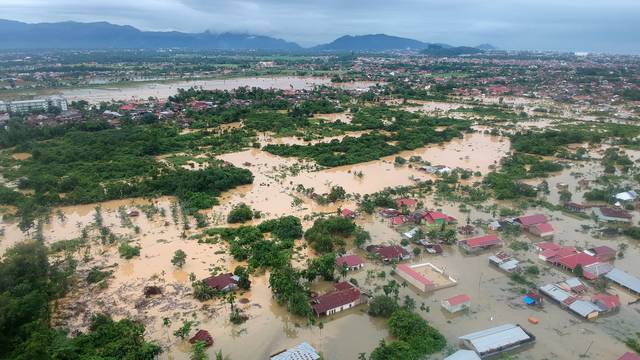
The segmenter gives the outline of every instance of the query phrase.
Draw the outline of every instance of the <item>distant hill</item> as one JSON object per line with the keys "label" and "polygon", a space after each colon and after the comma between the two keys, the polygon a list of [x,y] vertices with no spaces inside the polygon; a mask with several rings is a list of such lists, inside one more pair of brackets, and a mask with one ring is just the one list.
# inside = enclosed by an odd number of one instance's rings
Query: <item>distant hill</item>
{"label": "distant hill", "polygon": [[491,51],[498,50],[498,48],[490,44],[486,43],[482,44],[475,46],[475,48],[487,51]]}
{"label": "distant hill", "polygon": [[483,53],[484,50],[474,47],[461,46],[457,47],[445,47],[438,45],[433,44],[420,52],[423,54],[432,56],[447,57]]}
{"label": "distant hill", "polygon": [[430,45],[417,40],[381,34],[353,36],[349,35],[343,36],[330,43],[317,46],[310,49],[317,51],[353,51],[357,52],[364,51],[379,51],[398,50],[409,49],[418,50],[426,48]]}
{"label": "distant hill", "polygon": [[115,48],[178,48],[201,49],[242,50],[254,49],[259,50],[301,50],[298,44],[266,36],[228,33],[214,34],[207,32],[197,34],[177,32],[158,32],[142,31],[130,26],[124,26],[116,25],[105,22],[86,23],[70,22],[29,24],[22,22],[7,20],[0,20],[0,49],[92,49]]}

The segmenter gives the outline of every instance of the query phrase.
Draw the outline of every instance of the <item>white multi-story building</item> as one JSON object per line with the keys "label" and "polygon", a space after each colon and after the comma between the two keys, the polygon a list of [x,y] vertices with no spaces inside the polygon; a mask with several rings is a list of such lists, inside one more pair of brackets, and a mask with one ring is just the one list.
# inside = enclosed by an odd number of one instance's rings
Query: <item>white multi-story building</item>
{"label": "white multi-story building", "polygon": [[60,96],[52,96],[47,99],[49,106],[54,106],[59,108],[63,111],[67,111],[68,110],[68,106],[67,101],[64,97]]}
{"label": "white multi-story building", "polygon": [[0,102],[0,112],[25,113],[36,111],[47,111],[51,107],[55,107],[59,108],[63,111],[68,111],[68,105],[66,99],[61,96],[52,96],[45,99],[24,100],[20,101]]}
{"label": "white multi-story building", "polygon": [[13,101],[8,103],[10,112],[15,113],[26,113],[40,110],[44,111],[48,110],[48,104],[47,100],[43,99],[36,99],[38,100],[33,100]]}

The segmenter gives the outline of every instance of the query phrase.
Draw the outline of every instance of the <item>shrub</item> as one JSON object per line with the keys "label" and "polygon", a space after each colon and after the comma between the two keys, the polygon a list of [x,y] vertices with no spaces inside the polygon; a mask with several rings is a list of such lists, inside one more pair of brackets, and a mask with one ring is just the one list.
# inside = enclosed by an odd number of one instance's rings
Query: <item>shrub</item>
{"label": "shrub", "polygon": [[235,206],[230,212],[227,219],[228,223],[240,223],[248,221],[253,218],[253,212],[251,208],[246,204],[242,203]]}
{"label": "shrub", "polygon": [[123,243],[119,246],[118,250],[121,257],[127,259],[131,259],[140,255],[140,251],[141,247],[139,246],[132,246],[127,243]]}
{"label": "shrub", "polygon": [[100,282],[106,278],[110,277],[112,275],[113,271],[102,271],[95,267],[91,269],[86,278],[86,281],[91,284]]}

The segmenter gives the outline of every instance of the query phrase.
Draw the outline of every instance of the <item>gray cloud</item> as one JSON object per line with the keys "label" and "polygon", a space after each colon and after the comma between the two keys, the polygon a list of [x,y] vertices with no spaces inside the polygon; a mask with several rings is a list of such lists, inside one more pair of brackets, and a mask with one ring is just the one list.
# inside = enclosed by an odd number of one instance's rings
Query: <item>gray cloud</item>
{"label": "gray cloud", "polygon": [[197,0],[147,0],[125,1],[103,0],[0,0],[1,17],[31,22],[75,20],[80,21],[107,21],[119,24],[129,24],[145,30],[173,30],[196,32],[207,30],[257,33],[275,36],[298,42],[303,45],[315,45],[345,34],[387,33],[432,42],[443,42],[459,45],[473,45],[488,42],[507,49],[535,49],[599,51],[625,53],[640,53],[640,41],[636,40],[640,27],[640,0],[486,0]]}

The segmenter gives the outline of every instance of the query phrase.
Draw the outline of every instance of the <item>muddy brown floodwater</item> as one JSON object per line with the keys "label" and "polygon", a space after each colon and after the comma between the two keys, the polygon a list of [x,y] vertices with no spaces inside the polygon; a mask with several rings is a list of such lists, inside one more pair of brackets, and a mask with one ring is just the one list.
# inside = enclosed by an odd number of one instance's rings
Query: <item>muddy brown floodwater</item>
{"label": "muddy brown floodwater", "polygon": [[318,85],[329,85],[349,89],[365,89],[375,85],[375,82],[367,81],[358,81],[346,83],[332,84],[329,78],[319,77],[277,76],[270,77],[243,77],[224,79],[204,79],[181,81],[130,83],[114,86],[105,86],[89,88],[66,89],[59,92],[70,101],[85,100],[93,104],[103,101],[120,100],[145,100],[151,97],[165,99],[177,93],[178,89],[187,89],[193,87],[200,87],[206,90],[230,90],[245,86],[269,89],[310,89]]}
{"label": "muddy brown floodwater", "polygon": [[[369,353],[388,333],[385,320],[369,317],[363,305],[321,320],[324,327],[308,326],[305,320],[293,316],[272,300],[267,273],[253,275],[251,290],[237,293],[240,308],[250,317],[242,326],[229,323],[229,307],[219,299],[202,303],[192,299],[190,273],[201,279],[213,272],[232,271],[239,263],[233,260],[224,243],[200,244],[190,237],[199,233],[192,220],[190,230],[183,231],[182,216],[172,219],[172,197],[153,199],[130,199],[101,203],[103,222],[112,232],[141,246],[141,256],[128,260],[120,258],[115,245],[91,244],[90,250],[80,250],[75,255],[80,260],[78,284],[66,297],[56,303],[52,324],[74,330],[86,330],[92,313],[107,312],[117,319],[126,317],[142,321],[147,327],[146,337],[163,346],[162,359],[188,359],[190,346],[172,335],[184,320],[195,320],[195,329],[206,329],[213,335],[215,343],[208,351],[212,358],[218,349],[233,359],[266,358],[273,353],[306,341],[323,353],[326,359],[356,359],[361,352]],[[456,286],[424,295],[411,287],[401,288],[401,298],[408,295],[431,310],[418,312],[444,334],[449,344],[455,348],[461,335],[506,323],[519,323],[537,337],[536,345],[517,354],[518,359],[577,359],[588,350],[587,359],[615,359],[626,350],[620,339],[640,329],[639,305],[626,305],[634,298],[613,286],[608,290],[621,296],[623,304],[621,312],[590,322],[583,321],[549,301],[542,310],[528,308],[522,302],[520,292],[522,286],[514,283],[504,274],[488,266],[487,252],[476,256],[466,256],[452,245],[441,256],[421,255],[408,263],[431,262],[459,281]],[[298,184],[314,188],[317,193],[327,192],[333,185],[340,185],[349,193],[366,194],[435,177],[408,166],[394,167],[395,155],[366,163],[323,169],[312,162],[274,156],[256,148],[216,157],[240,167],[250,169],[255,177],[254,183],[222,193],[219,205],[204,211],[212,226],[226,226],[226,216],[231,207],[243,201],[263,213],[262,220],[291,214],[301,218],[316,213],[333,213],[340,207],[356,208],[353,200],[321,206],[294,190]],[[472,133],[441,145],[432,145],[398,154],[403,157],[420,156],[431,163],[464,168],[485,173],[509,151],[509,139],[478,133]],[[624,237],[600,238],[582,225],[596,226],[593,221],[556,211],[535,209],[527,213],[542,212],[548,216],[556,230],[554,242],[583,247],[606,245],[616,248],[621,242],[628,245],[625,257],[614,262],[617,267],[638,275],[637,260],[640,256],[640,245]],[[55,208],[43,232],[47,243],[80,237],[83,227],[94,222],[95,204]],[[578,187],[578,179],[594,180],[602,170],[597,160],[576,164],[547,178],[551,193],[545,198],[555,204],[560,198],[555,184],[567,183],[576,201],[581,201],[585,190]],[[355,221],[371,233],[373,244],[401,243],[400,233],[377,215],[362,215]],[[366,291],[374,293],[391,278],[391,267],[368,262],[363,270],[349,273]],[[490,213],[468,206],[468,212],[463,212],[459,205],[429,196],[422,199],[428,209],[439,209],[463,221],[490,220]],[[541,269],[537,284],[561,281],[571,275],[541,263],[533,250],[515,252],[516,257]],[[455,317],[440,310],[440,300],[461,293],[468,294],[472,300],[470,311]],[[0,251],[30,236],[20,232],[15,221],[3,221],[4,236],[0,240]],[[93,267],[113,270],[113,275],[105,289],[85,283],[86,273]],[[178,248],[186,252],[187,260],[182,270],[173,266],[170,259]],[[164,295],[145,298],[141,290],[147,285],[158,285]],[[295,255],[294,266],[301,266],[312,253],[305,248]],[[139,216],[128,217],[132,225],[126,226],[118,214],[139,209]],[[294,139],[271,138],[267,135],[260,139],[261,143],[294,142]],[[315,292],[331,288],[328,282],[313,283]],[[149,219],[144,211],[151,204],[159,210]],[[367,276],[369,270],[386,272],[385,278]],[[535,316],[541,320],[537,326],[527,323],[528,316]],[[517,240],[534,242],[539,240],[521,234]],[[310,219],[302,222],[306,229],[312,223]],[[360,249],[348,250],[365,256]],[[171,323],[163,326],[165,317]]]}

